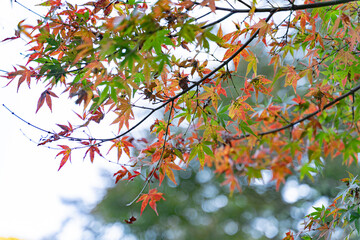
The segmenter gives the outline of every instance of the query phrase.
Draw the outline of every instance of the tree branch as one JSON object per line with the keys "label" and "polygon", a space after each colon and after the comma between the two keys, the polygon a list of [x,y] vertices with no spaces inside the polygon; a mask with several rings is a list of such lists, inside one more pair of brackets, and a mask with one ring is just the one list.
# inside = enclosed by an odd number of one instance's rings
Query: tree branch
{"label": "tree branch", "polygon": [[[358,85],[345,94],[342,95],[325,105],[324,106],[322,109],[319,109],[308,115],[296,121],[284,126],[283,127],[264,132],[258,133],[257,136],[264,136],[270,134],[279,132],[295,126],[295,125],[300,123],[311,118],[312,117],[326,109],[332,106],[343,99],[351,95],[352,95],[359,90],[360,90],[360,85]],[[245,139],[246,138],[250,136],[250,134],[245,134],[247,135],[243,135],[238,138],[234,139],[235,140]]]}
{"label": "tree branch", "polygon": [[202,26],[201,29],[204,29],[210,27],[219,23],[223,21],[234,14],[236,13],[234,12],[230,12],[230,13],[219,19],[209,24]]}
{"label": "tree branch", "polygon": [[250,9],[251,9],[251,6],[245,2],[241,0],[236,0],[239,2],[244,5]]}
{"label": "tree branch", "polygon": [[[346,3],[355,2],[358,0],[333,0],[335,1],[317,2],[318,3],[304,4],[294,5],[281,7],[261,8],[255,8],[255,13],[266,12],[270,12],[277,11],[275,12],[290,11],[301,10],[317,8],[325,7],[329,6],[333,6]],[[216,7],[216,10],[229,11],[229,12],[238,13],[246,13],[250,12],[251,9],[236,9],[220,7]],[[193,4],[200,5],[200,3],[196,2]]]}

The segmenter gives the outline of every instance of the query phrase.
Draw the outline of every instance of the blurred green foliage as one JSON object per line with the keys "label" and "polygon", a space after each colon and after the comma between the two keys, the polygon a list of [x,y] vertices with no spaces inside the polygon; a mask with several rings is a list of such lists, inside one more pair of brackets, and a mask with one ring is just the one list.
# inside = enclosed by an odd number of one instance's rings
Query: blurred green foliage
{"label": "blurred green foliage", "polygon": [[[140,202],[127,208],[126,204],[132,201],[143,185],[143,181],[136,181],[132,183],[119,182],[116,186],[109,188],[103,200],[93,209],[92,214],[106,223],[123,222],[127,234],[133,234],[139,239],[235,239],[239,240],[264,239],[281,239],[290,228],[296,230],[306,214],[311,210],[313,203],[320,198],[332,200],[338,192],[337,186],[343,184],[338,180],[347,176],[347,170],[355,175],[359,174],[359,167],[354,164],[349,167],[343,166],[340,159],[329,159],[323,170],[323,174],[316,176],[316,186],[307,178],[297,186],[311,186],[308,196],[299,197],[298,201],[291,203],[286,202],[283,197],[286,186],[276,193],[273,181],[263,185],[260,181],[256,183],[251,183],[249,187],[245,186],[242,193],[236,193],[230,198],[228,188],[221,186],[222,179],[218,178],[207,168],[199,172],[197,166],[192,166],[186,171],[181,171],[176,174],[177,186],[167,180],[158,190],[164,192],[166,200],[157,206],[159,217],[149,207],[140,217]],[[126,224],[123,220],[127,220],[133,216],[138,219],[131,224]],[[292,177],[293,182],[297,182],[297,177]],[[265,179],[270,178],[265,171]]]}

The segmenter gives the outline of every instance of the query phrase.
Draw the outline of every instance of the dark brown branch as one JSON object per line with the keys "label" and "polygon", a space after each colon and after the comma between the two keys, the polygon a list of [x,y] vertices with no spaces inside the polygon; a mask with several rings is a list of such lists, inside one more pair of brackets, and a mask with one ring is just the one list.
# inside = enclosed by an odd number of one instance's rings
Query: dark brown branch
{"label": "dark brown branch", "polygon": [[228,18],[234,14],[236,13],[234,12],[230,12],[230,13],[219,19],[209,24],[202,26],[201,29],[204,29],[210,27],[219,23],[223,21]]}
{"label": "dark brown branch", "polygon": [[[345,94],[342,95],[325,105],[323,108],[316,111],[296,121],[284,126],[280,128],[274,129],[269,131],[258,133],[257,136],[263,136],[279,132],[286,129],[291,128],[300,123],[311,118],[312,117],[326,109],[332,106],[343,99],[351,95],[352,95],[359,90],[360,90],[360,85],[358,85]],[[250,134],[246,134],[236,139],[244,139],[250,136]]]}
{"label": "dark brown branch", "polygon": [[[333,6],[346,3],[355,2],[358,0],[333,0],[335,1],[320,2],[309,4],[305,4],[295,5],[280,7],[260,8],[256,8],[254,12],[256,13],[265,12],[270,12],[277,11],[275,12],[290,11],[303,10],[317,8],[325,7],[329,6]],[[216,10],[229,11],[229,12],[238,13],[246,13],[250,12],[251,9],[235,9],[220,7],[216,7]],[[194,2],[194,4],[200,5],[200,3]]]}
{"label": "dark brown branch", "polygon": [[196,22],[197,21],[206,16],[212,13],[211,10],[210,12],[206,13],[199,17],[195,18]]}
{"label": "dark brown branch", "polygon": [[245,2],[241,0],[236,0],[239,2],[244,5],[250,9],[251,9],[251,6]]}

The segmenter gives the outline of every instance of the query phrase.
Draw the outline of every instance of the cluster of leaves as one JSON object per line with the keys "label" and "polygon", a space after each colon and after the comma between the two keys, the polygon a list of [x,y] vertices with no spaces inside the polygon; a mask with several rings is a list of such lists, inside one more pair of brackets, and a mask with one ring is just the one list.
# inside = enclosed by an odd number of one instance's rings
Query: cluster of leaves
{"label": "cluster of leaves", "polygon": [[[360,200],[360,189],[359,180],[350,173],[349,174],[349,178],[345,178],[341,180],[345,185],[334,200],[330,206],[326,207],[323,205],[320,207],[314,207],[314,211],[308,215],[306,220],[304,223],[304,230],[298,233],[298,235],[302,235],[301,238],[305,240],[318,239],[322,238],[325,239],[331,239],[332,234],[339,228],[343,229],[342,239],[351,239],[352,236],[359,236],[360,232],[360,210],[359,206]],[[284,239],[294,239],[294,235],[289,231]]]}
{"label": "cluster of leaves", "polygon": [[[84,107],[84,112],[77,115],[84,123],[76,127],[59,125],[63,132],[55,133],[39,144],[54,144],[60,139],[67,139],[80,145],[60,144],[61,149],[57,156],[62,156],[59,170],[70,160],[72,151],[83,147],[93,162],[96,154],[103,157],[102,149],[111,142],[107,152],[117,151],[117,161],[121,168],[115,175],[117,181],[144,177],[144,187],[134,201],[143,201],[141,212],[148,204],[156,211],[156,202],[164,198],[152,183],[155,178],[160,186],[166,176],[176,184],[173,171],[181,171],[194,159],[198,159],[201,167],[213,167],[215,173],[225,177],[224,185],[229,185],[231,193],[236,189],[241,192],[240,178],[251,179],[261,178],[261,170],[271,169],[277,190],[288,176],[299,172],[301,177],[311,177],[323,163],[323,157],[341,155],[345,164],[357,161],[360,101],[356,101],[360,68],[359,61],[360,45],[359,3],[352,0],[342,0],[322,2],[306,1],[301,6],[286,0],[281,7],[273,7],[270,2],[263,4],[252,1],[248,3],[240,0],[233,4],[213,0],[195,1],[160,0],[149,6],[146,2],[98,0],[77,6],[61,0],[49,0],[40,4],[49,8],[48,13],[33,26],[20,23],[15,37],[4,39],[13,40],[24,34],[31,40],[27,64],[15,68],[5,76],[11,82],[18,78],[18,89],[25,80],[29,86],[34,81],[47,83],[47,88],[40,96],[36,111],[42,108],[44,100],[52,111],[52,98],[58,96],[53,92],[60,89]],[[99,123],[105,118],[111,118],[118,127],[118,136],[105,138],[85,137],[72,137],[76,131],[94,122]],[[262,45],[271,57],[270,63],[276,73],[272,76],[258,74],[257,64],[259,59],[250,47],[250,43]],[[130,136],[131,132],[157,112],[164,110],[164,117],[154,121],[148,130],[157,137],[151,142],[145,139]],[[238,75],[238,65],[241,57],[248,63],[246,73]],[[273,89],[278,83],[287,88],[289,93],[280,95]],[[134,108],[148,113],[140,119],[135,119]],[[125,152],[130,158],[129,164],[121,164],[119,160]],[[232,15],[243,21],[229,22]],[[229,13],[222,18],[215,14],[219,12]],[[209,22],[205,20],[208,15],[217,19]],[[198,11],[207,11],[204,15],[198,16]],[[289,64],[289,57],[294,61]]]}

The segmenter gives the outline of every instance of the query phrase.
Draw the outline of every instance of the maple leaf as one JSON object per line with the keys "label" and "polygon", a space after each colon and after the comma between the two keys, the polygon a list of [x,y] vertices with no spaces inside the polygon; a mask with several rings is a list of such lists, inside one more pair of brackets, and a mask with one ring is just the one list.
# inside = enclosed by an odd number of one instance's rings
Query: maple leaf
{"label": "maple leaf", "polygon": [[354,61],[355,63],[357,60],[354,55],[350,52],[343,49],[341,49],[336,56],[333,61],[333,62],[338,61],[339,64],[352,65]]}
{"label": "maple leaf", "polygon": [[258,60],[254,54],[250,52],[250,54],[249,54],[244,58],[248,63],[246,74],[247,75],[252,69],[253,71],[256,76],[257,72],[257,66]]}
{"label": "maple leaf", "polygon": [[[237,50],[243,46],[241,43],[241,41],[238,42],[238,43],[233,46],[229,47],[227,51],[226,51],[222,60],[224,61],[225,60],[231,57]],[[250,55],[248,53],[245,49],[241,51],[240,54],[236,55],[233,59],[232,61],[233,61],[235,68],[235,72],[237,71],[240,60],[240,56],[244,56],[242,57],[246,58]]]}
{"label": "maple leaf", "polygon": [[13,72],[9,72],[6,78],[11,79],[11,80],[8,84],[18,76],[20,75],[20,77],[18,81],[17,91],[18,91],[21,84],[25,81],[27,82],[29,88],[30,88],[31,78],[32,76],[36,76],[37,75],[35,71],[32,67],[27,68],[24,66],[19,66],[24,70],[17,70],[14,66],[15,71]]}
{"label": "maple leaf", "polygon": [[163,198],[163,193],[157,192],[157,189],[150,189],[149,193],[147,194],[142,194],[142,196],[136,201],[138,202],[142,201],[141,210],[140,216],[143,212],[147,205],[149,204],[150,206],[155,212],[158,216],[158,213],[156,207],[156,202],[162,200],[160,199],[165,200],[164,196]]}
{"label": "maple leaf", "polygon": [[294,236],[292,232],[291,231],[287,231],[289,232],[286,232],[286,236],[281,240],[294,240]]}
{"label": "maple leaf", "polygon": [[252,85],[251,83],[250,85],[250,81],[245,81],[244,84],[244,88],[240,88],[240,90],[244,91],[244,92],[247,96],[251,96],[251,93],[249,93],[255,91]]}
{"label": "maple leaf", "polygon": [[322,86],[322,84],[318,84],[315,88],[310,88],[309,91],[305,96],[315,98],[318,102],[319,100],[319,108],[322,109],[328,101],[328,99],[332,99],[333,98],[331,94],[333,87],[327,84],[326,84]]}
{"label": "maple leaf", "polygon": [[218,107],[218,101],[220,98],[216,91],[214,90],[217,89],[213,86],[210,87],[204,86],[203,87],[205,91],[205,92],[201,94],[198,98],[201,99],[209,101],[211,100],[213,106],[216,110]]}
{"label": "maple leaf", "polygon": [[292,99],[292,101],[293,101],[298,105],[302,105],[306,103],[306,101],[299,96],[298,94],[297,97]]}
{"label": "maple leaf", "polygon": [[204,0],[201,2],[201,6],[206,6],[208,3],[208,5],[212,12],[215,12],[216,11],[216,7],[215,2],[217,0]]}
{"label": "maple leaf", "polygon": [[[141,174],[139,171],[133,171],[134,173],[133,175],[126,167],[122,166],[122,170],[120,170],[113,175],[114,176],[116,176],[116,180],[115,183],[116,183],[120,180],[125,180],[132,181],[133,179]],[[127,174],[127,178],[124,179],[124,178]]]}
{"label": "maple leaf", "polygon": [[221,185],[225,185],[230,184],[230,195],[231,197],[234,191],[236,187],[238,191],[241,192],[241,189],[238,179],[232,174],[226,176],[226,180],[222,183],[221,184]]}
{"label": "maple leaf", "polygon": [[247,103],[244,101],[250,96],[240,96],[232,103],[229,109],[229,115],[231,118],[235,120],[240,119],[244,121],[245,122],[247,122],[247,112],[250,111],[254,111],[252,107]]}
{"label": "maple leaf", "polygon": [[[126,154],[130,157],[130,149],[128,148],[132,147],[134,148],[133,144],[126,140],[130,137],[126,136],[119,140],[118,139],[112,140],[113,144],[108,151],[108,153],[109,153],[111,149],[116,148],[118,153],[117,156],[119,161],[120,158],[122,154],[123,149],[124,150]],[[141,139],[138,141],[148,141],[145,139]]]}
{"label": "maple leaf", "polygon": [[71,148],[67,147],[69,146],[63,145],[59,145],[63,150],[59,152],[56,156],[56,157],[60,155],[63,155],[63,157],[60,164],[58,171],[61,169],[68,160],[71,162]]}
{"label": "maple leaf", "polygon": [[258,75],[249,81],[252,86],[254,87],[255,91],[256,101],[258,98],[258,92],[262,92],[264,94],[269,95],[271,96],[270,92],[272,91],[271,88],[266,88],[263,86],[272,82],[271,80],[264,78],[266,77],[262,75]]}
{"label": "maple leaf", "polygon": [[92,144],[91,145],[85,153],[84,158],[85,160],[86,154],[87,156],[88,152],[90,157],[91,163],[93,163],[95,155],[95,153],[96,153],[101,156],[103,155],[100,152],[99,148],[95,145],[94,144],[96,143],[91,144],[90,142],[86,144],[84,142],[83,144],[88,145]]}
{"label": "maple leaf", "polygon": [[61,3],[62,5],[61,0],[50,0],[46,1],[38,5],[45,6],[55,6],[57,7],[61,5]]}
{"label": "maple leaf", "polygon": [[251,27],[254,30],[259,30],[258,36],[259,36],[258,40],[259,42],[262,38],[263,43],[267,46],[266,39],[266,34],[271,32],[272,28],[271,29],[272,24],[267,23],[264,19],[260,19],[260,21],[256,23],[256,24]]}
{"label": "maple leaf", "polygon": [[297,82],[300,78],[300,77],[297,73],[294,67],[288,65],[286,68],[285,73],[286,71],[285,87],[288,86],[292,85],[295,93],[296,95]]}
{"label": "maple leaf", "polygon": [[177,170],[184,170],[176,164],[171,162],[164,162],[161,166],[159,172],[160,170],[159,183],[160,186],[166,174],[172,182],[176,185],[177,185],[177,183],[175,179],[174,173],[173,173],[172,169]]}
{"label": "maple leaf", "polygon": [[132,181],[133,179],[141,174],[139,171],[134,171],[133,170],[134,174],[128,173],[128,177],[125,179],[122,180]]}
{"label": "maple leaf", "polygon": [[95,112],[94,110],[90,112],[92,115],[89,119],[89,121],[93,121],[97,123],[101,123],[99,122],[104,118],[104,114],[101,108],[98,108],[98,110],[97,108]]}
{"label": "maple leaf", "polygon": [[41,95],[38,101],[36,112],[37,113],[39,109],[40,109],[46,99],[46,102],[50,110],[52,111],[52,105],[51,96],[54,97],[58,98],[58,96],[54,93],[48,89],[49,90],[45,90]]}
{"label": "maple leaf", "polygon": [[116,183],[129,173],[128,169],[126,167],[122,166],[123,170],[120,170],[116,172],[113,176],[116,176],[116,179],[115,183]]}
{"label": "maple leaf", "polygon": [[9,37],[2,40],[1,42],[4,42],[10,40],[14,40],[20,38],[20,31],[18,30],[15,31],[15,36],[13,37]]}
{"label": "maple leaf", "polygon": [[289,161],[290,156],[286,156],[287,159],[283,161],[285,161],[285,162],[278,162],[274,163],[271,167],[273,174],[272,180],[276,180],[276,189],[278,192],[280,185],[280,183],[284,183],[285,181],[285,177],[288,175],[292,174],[291,170],[288,168],[287,163],[284,163],[287,161]]}
{"label": "maple leaf", "polygon": [[69,123],[68,122],[69,126],[58,124],[57,124],[63,131],[60,132],[56,135],[63,136],[70,136],[70,135],[74,130],[71,124]]}
{"label": "maple leaf", "polygon": [[116,110],[120,110],[120,112],[114,112],[118,115],[117,118],[111,123],[113,124],[118,123],[119,125],[119,132],[124,124],[129,130],[129,120],[133,119],[134,114],[132,110],[131,103],[130,105],[129,100],[126,100],[121,98],[119,99],[120,105]]}

